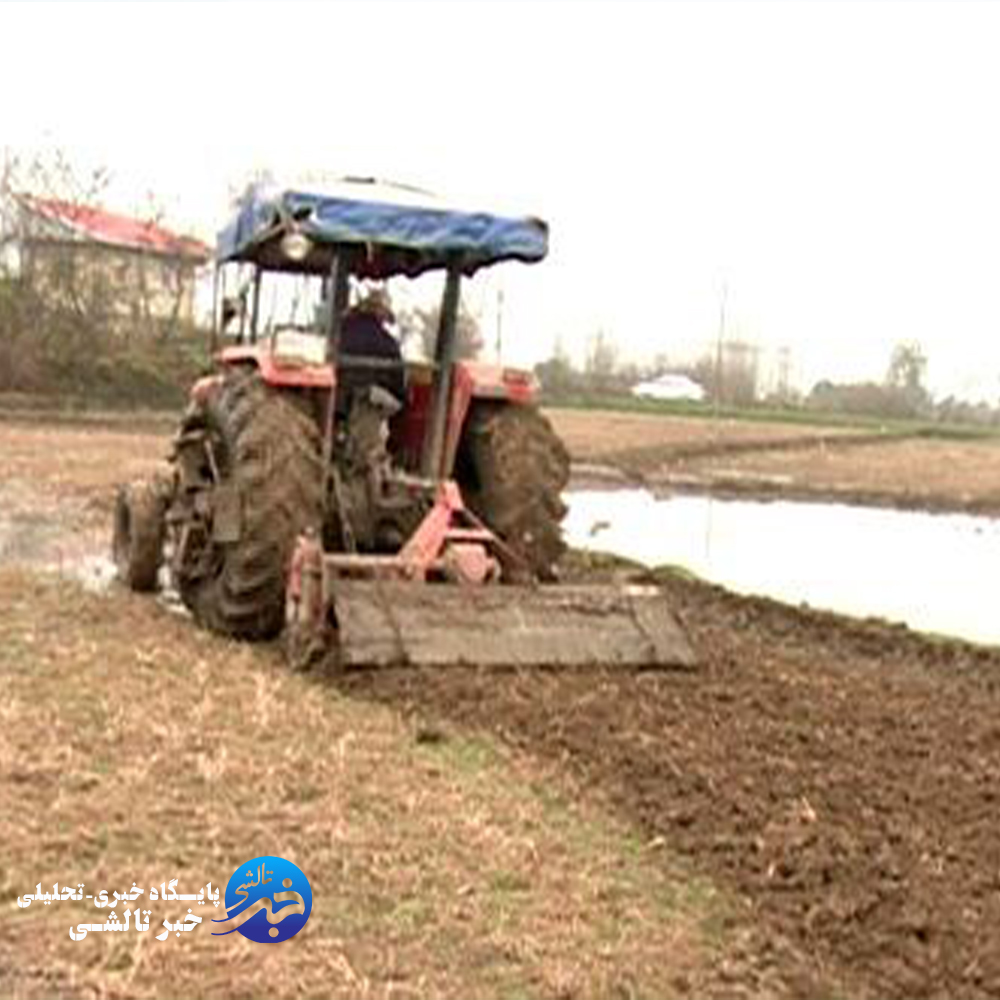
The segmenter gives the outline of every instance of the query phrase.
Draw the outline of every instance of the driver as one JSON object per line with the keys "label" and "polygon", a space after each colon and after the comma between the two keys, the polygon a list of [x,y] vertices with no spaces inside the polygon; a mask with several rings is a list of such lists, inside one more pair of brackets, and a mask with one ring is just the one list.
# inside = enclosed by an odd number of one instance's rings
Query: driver
{"label": "driver", "polygon": [[340,354],[342,361],[369,358],[395,363],[389,366],[342,365],[338,374],[338,387],[343,388],[345,402],[354,390],[375,384],[387,389],[401,404],[405,399],[405,377],[400,346],[387,328],[395,319],[388,293],[381,287],[370,291],[345,313],[340,334]]}

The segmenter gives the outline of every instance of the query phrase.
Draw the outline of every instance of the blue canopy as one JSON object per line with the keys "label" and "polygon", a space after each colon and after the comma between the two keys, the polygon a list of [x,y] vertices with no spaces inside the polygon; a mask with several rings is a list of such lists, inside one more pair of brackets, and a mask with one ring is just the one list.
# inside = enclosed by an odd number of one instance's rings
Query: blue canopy
{"label": "blue canopy", "polygon": [[[451,208],[422,192],[365,181],[340,182],[330,193],[318,194],[289,190],[265,192],[259,188],[249,188],[229,226],[218,234],[216,260],[253,262],[274,269],[326,273],[334,250],[347,253],[351,271],[361,276],[384,278],[399,274],[415,275],[456,263],[465,274],[504,260],[540,261],[547,253],[548,225],[533,217],[510,217]],[[310,249],[304,259],[292,260],[282,246],[282,239],[295,230],[310,239]]]}

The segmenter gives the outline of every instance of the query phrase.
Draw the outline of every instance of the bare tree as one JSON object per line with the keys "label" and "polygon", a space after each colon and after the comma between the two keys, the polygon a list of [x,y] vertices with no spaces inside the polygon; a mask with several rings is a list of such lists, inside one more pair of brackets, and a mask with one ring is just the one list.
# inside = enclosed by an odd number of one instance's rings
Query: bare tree
{"label": "bare tree", "polygon": [[[0,371],[6,374],[9,388],[31,385],[41,379],[43,369],[59,370],[66,366],[68,357],[82,358],[83,368],[94,358],[94,340],[101,326],[93,321],[108,305],[107,285],[86,274],[70,240],[55,240],[52,226],[34,208],[45,202],[71,206],[99,203],[109,179],[104,168],[88,171],[76,170],[62,150],[23,156],[5,151],[0,171],[0,279],[4,282],[3,313],[0,317]],[[49,264],[43,272],[35,266],[34,246],[47,235],[51,249]]]}
{"label": "bare tree", "polygon": [[681,369],[701,385],[712,400],[729,405],[740,406],[751,404],[757,400],[759,384],[759,361],[760,351],[757,345],[744,341],[731,340],[722,342],[716,351],[702,356],[694,364]]}
{"label": "bare tree", "polygon": [[892,388],[903,390],[915,397],[925,396],[923,381],[927,365],[927,358],[918,342],[899,342],[893,349],[886,375],[886,385]]}
{"label": "bare tree", "polygon": [[[85,325],[107,306],[107,285],[85,267],[73,238],[63,227],[49,219],[44,210],[46,206],[58,206],[78,211],[101,206],[110,176],[105,167],[86,171],[73,166],[64,152],[57,149],[25,157],[6,152],[0,178],[0,239],[5,247],[17,247],[17,254],[7,254],[4,261],[8,278],[16,277],[25,285],[30,285],[47,300],[58,300],[58,306],[71,309],[77,320]],[[42,275],[35,266],[35,250],[44,241],[51,262]]]}
{"label": "bare tree", "polygon": [[539,381],[543,392],[554,398],[568,395],[579,390],[582,386],[581,374],[574,368],[571,357],[566,350],[561,338],[557,336],[551,357],[535,365],[534,372]]}
{"label": "bare tree", "polygon": [[150,356],[152,336],[136,337],[133,349],[129,335],[133,330],[151,334],[157,325],[163,333],[178,328],[190,284],[183,279],[181,261],[132,249],[112,250],[80,236],[77,220],[85,221],[92,210],[101,209],[110,177],[106,168],[87,170],[76,167],[62,151],[29,155],[0,154],[0,390],[57,391],[85,397],[95,392],[111,397],[148,398],[147,390],[171,392],[172,373],[191,370],[198,362],[192,360],[186,370],[180,347],[171,353],[171,377],[166,380],[164,359]]}
{"label": "bare tree", "polygon": [[589,340],[584,366],[584,375],[589,389],[599,392],[609,391],[615,387],[618,364],[618,347],[604,329],[600,327]]}
{"label": "bare tree", "polygon": [[[404,344],[413,343],[417,345],[423,357],[430,359],[434,357],[440,323],[440,304],[429,307],[416,307],[403,312],[398,316],[398,323],[401,339]],[[472,359],[479,355],[484,345],[484,341],[479,320],[471,311],[464,301],[460,301],[456,322],[457,326],[457,341],[456,356],[460,359]]]}

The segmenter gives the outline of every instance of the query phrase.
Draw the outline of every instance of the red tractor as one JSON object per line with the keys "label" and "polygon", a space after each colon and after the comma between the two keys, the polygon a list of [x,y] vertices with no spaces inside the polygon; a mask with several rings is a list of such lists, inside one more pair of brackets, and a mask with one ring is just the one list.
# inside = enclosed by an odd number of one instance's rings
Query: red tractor
{"label": "red tractor", "polygon": [[[175,439],[169,478],[122,488],[115,508],[114,552],[119,575],[135,590],[155,590],[165,555],[173,585],[198,622],[222,633],[250,640],[272,638],[289,622],[298,653],[332,645],[347,664],[414,662],[592,662],[596,656],[615,661],[661,662],[689,658],[672,620],[644,596],[537,585],[554,579],[563,546],[560,528],[569,455],[535,404],[532,376],[511,369],[455,360],[460,278],[501,260],[541,261],[547,250],[547,227],[539,220],[456,211],[406,189],[352,181],[321,195],[289,191],[265,197],[251,190],[219,240],[215,338],[235,324],[234,342],[218,352],[218,372],[197,382]],[[347,353],[350,279],[378,281],[439,269],[447,273],[433,361],[405,366],[398,352]],[[280,302],[265,286],[279,277],[297,276],[291,301],[298,309],[308,280],[318,289],[309,323],[265,323],[262,301]],[[224,295],[225,267],[243,272],[243,294],[235,299]],[[440,580],[458,587],[425,587]]]}

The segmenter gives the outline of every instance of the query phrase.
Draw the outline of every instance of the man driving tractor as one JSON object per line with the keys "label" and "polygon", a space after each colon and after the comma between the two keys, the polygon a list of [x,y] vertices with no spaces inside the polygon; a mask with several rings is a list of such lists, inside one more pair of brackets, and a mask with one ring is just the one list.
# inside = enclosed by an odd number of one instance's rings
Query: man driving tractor
{"label": "man driving tractor", "polygon": [[[398,342],[388,330],[388,325],[393,323],[395,319],[388,293],[382,288],[376,288],[367,292],[344,316],[340,337],[341,370],[338,374],[338,389],[343,395],[344,407],[349,406],[350,395],[357,389],[372,385],[378,385],[387,390],[401,403],[405,400],[405,377],[401,350]],[[362,363],[366,358],[384,363],[367,366]]]}

